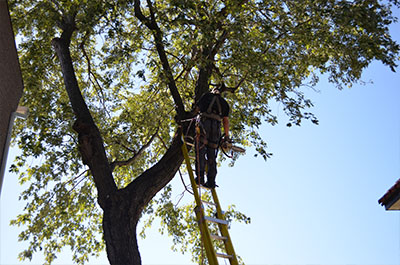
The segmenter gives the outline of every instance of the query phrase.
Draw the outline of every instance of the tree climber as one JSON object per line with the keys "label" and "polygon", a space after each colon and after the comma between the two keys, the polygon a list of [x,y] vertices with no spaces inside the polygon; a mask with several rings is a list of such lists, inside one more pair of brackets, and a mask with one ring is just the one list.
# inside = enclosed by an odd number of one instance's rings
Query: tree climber
{"label": "tree climber", "polygon": [[[201,112],[201,121],[202,127],[199,141],[196,141],[196,150],[198,151],[198,155],[196,155],[196,183],[204,186],[208,188],[214,188],[217,186],[215,182],[217,171],[216,157],[217,155],[221,134],[221,120],[223,125],[225,135],[224,140],[229,142],[229,115],[230,109],[229,105],[224,98],[221,97],[221,91],[226,86],[222,85],[205,94],[201,97],[196,106],[196,112]],[[207,182],[204,181],[204,177],[206,162],[208,167],[207,178]]]}

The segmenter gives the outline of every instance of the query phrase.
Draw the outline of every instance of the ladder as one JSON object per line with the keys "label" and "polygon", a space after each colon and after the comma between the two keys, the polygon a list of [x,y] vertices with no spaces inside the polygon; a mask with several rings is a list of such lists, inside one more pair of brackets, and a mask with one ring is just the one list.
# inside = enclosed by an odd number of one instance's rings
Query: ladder
{"label": "ladder", "polygon": [[[223,211],[221,209],[217,194],[215,189],[209,189],[200,185],[199,187],[195,181],[194,171],[192,167],[191,159],[195,160],[195,157],[190,157],[188,153],[188,149],[187,145],[194,147],[194,144],[186,143],[184,137],[182,137],[183,144],[182,145],[182,150],[194,195],[196,204],[195,211],[201,234],[201,239],[203,243],[208,261],[209,265],[218,265],[218,259],[228,259],[231,265],[238,265],[238,259],[235,253],[231,239],[228,230],[228,221],[225,220]],[[205,209],[207,207],[214,207],[215,216],[207,216]],[[219,245],[223,245],[226,253],[218,253],[215,248]],[[214,223],[219,229],[212,229],[209,227]],[[204,200],[204,197],[208,198],[212,197],[213,201],[208,200]],[[219,230],[219,234],[213,234],[214,230]],[[203,190],[205,196],[201,196],[201,190]]]}

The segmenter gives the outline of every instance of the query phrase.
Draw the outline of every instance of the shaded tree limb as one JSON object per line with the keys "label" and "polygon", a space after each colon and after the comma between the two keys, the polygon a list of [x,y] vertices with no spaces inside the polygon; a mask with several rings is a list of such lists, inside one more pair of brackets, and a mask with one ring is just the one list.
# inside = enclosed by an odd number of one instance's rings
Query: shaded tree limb
{"label": "shaded tree limb", "polygon": [[[216,28],[215,32],[222,30],[222,34],[219,37],[214,43],[208,47],[203,47],[202,56],[203,54],[203,59],[207,62],[204,67],[200,68],[199,75],[195,90],[195,103],[199,100],[202,95],[208,91],[208,83],[214,68],[214,58],[220,49],[227,38],[230,31],[223,29],[223,23],[219,23],[217,28]],[[225,20],[229,14],[228,7],[229,3],[226,3],[226,5],[219,13],[221,20]],[[246,0],[242,0],[244,1],[239,1],[238,6],[248,1]]]}
{"label": "shaded tree limb", "polygon": [[134,155],[130,158],[126,160],[122,161],[115,161],[110,164],[111,169],[112,171],[118,166],[125,166],[130,165],[136,161],[136,160],[144,151],[146,149],[150,146],[153,141],[158,134],[158,128],[156,132],[156,133],[152,135],[148,142],[144,145],[136,152],[134,150]]}
{"label": "shaded tree limb", "polygon": [[89,167],[98,191],[98,201],[101,207],[105,207],[105,202],[108,196],[117,190],[104,148],[103,140],[84,99],[82,95],[78,84],[73,65],[69,48],[72,35],[76,28],[75,23],[75,14],[69,14],[64,16],[60,24],[62,31],[61,37],[52,39],[52,45],[56,52],[59,59],[64,80],[65,87],[68,95],[75,115],[77,119],[72,127],[78,134],[79,150],[82,156],[83,163],[88,165]]}
{"label": "shaded tree limb", "polygon": [[135,0],[134,5],[134,9],[135,15],[140,21],[146,25],[153,35],[157,51],[165,74],[168,82],[168,86],[172,96],[175,104],[178,117],[183,117],[185,113],[185,110],[182,99],[179,92],[174,79],[172,72],[164,47],[162,40],[162,33],[156,22],[154,11],[150,0],[147,1],[150,11],[150,18],[146,17],[142,12],[140,6],[140,0]]}

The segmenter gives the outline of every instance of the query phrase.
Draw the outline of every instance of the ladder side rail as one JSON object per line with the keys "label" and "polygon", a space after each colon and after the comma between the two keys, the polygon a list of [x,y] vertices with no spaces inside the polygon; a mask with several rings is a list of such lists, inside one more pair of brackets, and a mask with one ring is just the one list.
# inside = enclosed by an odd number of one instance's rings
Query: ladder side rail
{"label": "ladder side rail", "polygon": [[[227,240],[224,240],[224,242],[227,254],[232,255],[233,258],[229,259],[231,265],[239,265],[238,260],[236,254],[234,250],[233,244],[229,234],[228,227],[228,225],[220,224],[218,224],[222,236],[223,236],[227,238]],[[215,189],[212,189],[212,196],[214,201],[216,205],[217,213],[217,218],[220,219],[225,220],[224,214],[222,212],[218,197]]]}
{"label": "ladder side rail", "polygon": [[193,171],[191,165],[187,147],[186,143],[183,138],[182,150],[182,154],[183,153],[186,164],[187,169],[189,176],[189,177],[193,191],[197,207],[202,207],[202,205],[199,193],[196,187],[195,179]]}
{"label": "ladder side rail", "polygon": [[209,230],[208,226],[204,218],[204,214],[202,208],[201,210],[197,208],[196,207],[195,211],[200,229],[201,234],[206,252],[206,254],[208,261],[210,265],[219,265],[215,249],[214,248],[213,243],[211,239],[211,234]]}
{"label": "ladder side rail", "polygon": [[183,144],[182,145],[182,152],[184,156],[190,180],[194,195],[196,203],[196,207],[195,211],[197,219],[199,223],[200,231],[201,232],[206,251],[208,261],[210,265],[218,265],[218,261],[214,247],[211,238],[211,234],[209,230],[208,226],[204,218],[204,211],[200,196],[197,187],[196,189],[196,184],[193,171],[191,165],[187,147],[186,143],[182,137]]}

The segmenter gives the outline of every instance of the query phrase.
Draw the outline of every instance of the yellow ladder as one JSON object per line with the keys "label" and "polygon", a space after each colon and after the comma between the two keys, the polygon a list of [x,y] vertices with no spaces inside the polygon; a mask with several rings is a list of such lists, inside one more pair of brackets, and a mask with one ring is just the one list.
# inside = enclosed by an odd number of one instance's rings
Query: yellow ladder
{"label": "yellow ladder", "polygon": [[[198,186],[195,181],[195,178],[192,167],[191,159],[196,159],[193,157],[189,157],[187,145],[194,146],[193,144],[185,142],[184,138],[182,137],[183,144],[182,145],[182,150],[194,195],[196,204],[195,211],[201,234],[201,239],[204,245],[209,265],[218,265],[218,258],[224,259],[228,259],[231,265],[239,265],[238,260],[234,250],[233,245],[228,230],[228,221],[225,220],[223,211],[221,209],[217,194],[215,189],[209,189],[202,186]],[[215,217],[205,215],[205,205],[215,207]],[[204,200],[200,193],[201,189],[209,194],[211,191],[211,197],[213,198],[213,202]],[[225,248],[225,253],[218,253],[215,246],[222,241]],[[211,222],[218,225],[219,234],[212,234],[210,227]]]}

